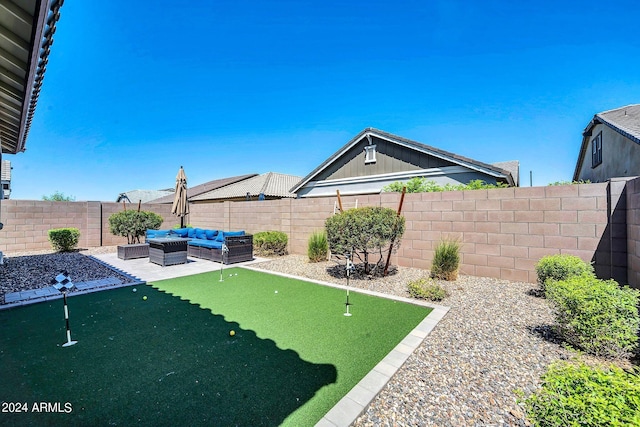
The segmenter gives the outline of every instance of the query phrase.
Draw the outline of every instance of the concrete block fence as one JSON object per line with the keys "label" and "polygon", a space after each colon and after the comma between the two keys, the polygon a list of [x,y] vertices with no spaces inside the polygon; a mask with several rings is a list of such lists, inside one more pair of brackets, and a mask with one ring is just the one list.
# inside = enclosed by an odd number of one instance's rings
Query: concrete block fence
{"label": "concrete block fence", "polygon": [[[391,260],[396,265],[429,269],[436,245],[443,239],[458,239],[462,244],[461,273],[517,281],[536,282],[535,264],[543,256],[553,254],[572,254],[593,263],[599,276],[640,287],[640,178],[630,179],[614,179],[607,183],[412,194],[406,194],[402,211],[406,221],[406,231],[398,250]],[[268,230],[284,231],[289,237],[289,252],[306,255],[308,238],[313,231],[323,229],[326,218],[333,215],[336,197],[213,203],[191,203],[187,222],[196,227],[230,230],[245,230],[250,233]],[[49,248],[46,232],[50,228],[75,226],[81,229],[81,247],[122,244],[125,240],[111,235],[108,230],[108,215],[122,209],[122,204],[97,202],[52,202],[5,200],[1,204],[0,219],[6,226],[0,233],[0,249],[9,254],[13,251]],[[343,207],[380,206],[397,209],[400,199],[399,192],[371,195],[342,197]],[[164,228],[170,228],[179,221],[170,214],[170,205],[148,205],[142,209],[155,211],[165,218]]]}

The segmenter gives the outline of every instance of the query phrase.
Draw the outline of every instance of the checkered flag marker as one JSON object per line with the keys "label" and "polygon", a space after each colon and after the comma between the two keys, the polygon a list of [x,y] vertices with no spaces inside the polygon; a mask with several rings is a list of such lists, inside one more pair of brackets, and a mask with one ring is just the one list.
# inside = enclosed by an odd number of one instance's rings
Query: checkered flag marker
{"label": "checkered flag marker", "polygon": [[74,287],[74,285],[66,271],[63,271],[56,276],[51,282],[54,287],[59,291],[65,293],[70,290]]}
{"label": "checkered flag marker", "polygon": [[72,341],[71,336],[69,322],[69,312],[67,302],[67,291],[71,290],[74,286],[74,285],[66,271],[63,271],[56,276],[51,282],[54,287],[59,291],[63,293],[64,307],[65,318],[66,326],[66,330],[67,342],[62,345],[62,347],[66,347],[71,346],[77,343],[77,341]]}

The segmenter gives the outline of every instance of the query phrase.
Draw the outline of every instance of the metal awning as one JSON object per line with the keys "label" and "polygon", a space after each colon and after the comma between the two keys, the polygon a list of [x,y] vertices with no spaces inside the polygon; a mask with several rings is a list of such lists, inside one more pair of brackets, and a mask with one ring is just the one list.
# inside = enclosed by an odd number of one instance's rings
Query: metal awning
{"label": "metal awning", "polygon": [[15,154],[25,150],[27,138],[42,85],[55,30],[63,0],[0,0],[0,140],[2,153]]}

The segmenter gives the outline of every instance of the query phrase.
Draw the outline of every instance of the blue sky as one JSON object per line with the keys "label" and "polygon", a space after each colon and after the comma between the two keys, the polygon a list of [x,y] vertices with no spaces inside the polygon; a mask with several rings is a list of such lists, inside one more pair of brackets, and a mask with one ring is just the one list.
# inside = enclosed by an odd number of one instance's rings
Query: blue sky
{"label": "blue sky", "polygon": [[221,0],[180,2],[111,0],[107,1],[68,1],[63,5],[45,78],[25,153],[4,157],[13,163],[12,194],[13,199],[39,199],[58,190],[79,200],[115,200],[120,191],[173,188],[178,169],[183,164],[190,186],[228,176],[272,171],[305,176],[365,127],[373,127],[487,163],[519,159],[523,186],[529,186],[529,171],[533,172],[533,186],[572,178],[583,130],[595,113],[640,102],[640,38],[636,32],[640,3],[633,1],[440,1],[290,1]]}

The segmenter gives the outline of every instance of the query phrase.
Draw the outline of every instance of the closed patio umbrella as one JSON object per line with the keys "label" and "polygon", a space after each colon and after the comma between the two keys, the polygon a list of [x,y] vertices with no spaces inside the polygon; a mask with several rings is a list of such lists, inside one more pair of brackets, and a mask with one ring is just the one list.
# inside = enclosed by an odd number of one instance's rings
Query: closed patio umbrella
{"label": "closed patio umbrella", "polygon": [[184,228],[184,217],[189,214],[189,208],[187,198],[187,179],[182,166],[181,166],[176,178],[176,185],[174,199],[171,212],[172,214],[180,217],[180,224],[181,228]]}

